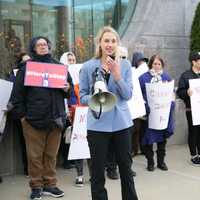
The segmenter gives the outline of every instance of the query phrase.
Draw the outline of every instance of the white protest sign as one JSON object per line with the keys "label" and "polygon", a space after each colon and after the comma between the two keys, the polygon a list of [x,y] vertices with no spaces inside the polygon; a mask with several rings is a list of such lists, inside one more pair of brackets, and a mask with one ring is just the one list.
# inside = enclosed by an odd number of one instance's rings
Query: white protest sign
{"label": "white protest sign", "polygon": [[136,70],[133,66],[132,68],[132,75],[133,89],[133,93],[132,97],[128,102],[128,104],[132,119],[137,119],[135,118],[141,117],[147,114],[146,113],[146,112],[143,98],[142,93],[140,86],[140,85],[137,74],[136,75]]}
{"label": "white protest sign", "polygon": [[5,111],[7,110],[7,106],[11,93],[13,85],[13,83],[2,79],[0,79],[0,133],[3,133],[6,123],[6,119],[7,117]]}
{"label": "white protest sign", "polygon": [[[1,121],[0,122],[0,135],[4,133],[5,126],[6,126],[7,115],[8,114],[4,113]],[[1,137],[0,140],[1,142]]]}
{"label": "white protest sign", "polygon": [[146,86],[147,98],[148,104],[150,108],[150,112],[148,120],[149,124],[149,128],[158,130],[162,130],[167,128],[168,124],[170,111],[171,103],[173,98],[174,82],[175,81],[169,81],[171,82],[159,83],[146,83],[145,86]]}
{"label": "white protest sign", "polygon": [[2,79],[0,79],[0,122],[1,122],[5,113],[5,110],[7,110],[7,106],[11,93],[13,85],[13,83]]}
{"label": "white protest sign", "polygon": [[73,82],[74,85],[79,84],[79,73],[81,68],[83,64],[70,64],[72,65],[68,65],[68,70],[72,78]]}
{"label": "white protest sign", "polygon": [[140,66],[139,64],[139,67],[136,68],[136,73],[138,77],[138,78],[146,72],[149,71],[148,65],[144,62],[144,64],[143,62]]}
{"label": "white protest sign", "polygon": [[190,80],[189,81],[189,86],[192,91],[192,96],[190,96],[191,105],[192,115],[192,119],[194,127],[196,125],[200,125],[200,79],[192,79]]}
{"label": "white protest sign", "polygon": [[69,151],[68,160],[79,159],[85,159],[90,158],[90,153],[87,140],[87,119],[88,107],[76,107],[74,121],[71,139]]}

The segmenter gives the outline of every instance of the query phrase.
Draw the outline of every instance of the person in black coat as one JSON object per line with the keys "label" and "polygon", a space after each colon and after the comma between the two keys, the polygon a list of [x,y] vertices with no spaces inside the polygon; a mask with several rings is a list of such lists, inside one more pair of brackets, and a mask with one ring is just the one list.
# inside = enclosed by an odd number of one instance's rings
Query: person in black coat
{"label": "person in black coat", "polygon": [[[66,115],[64,102],[64,98],[69,98],[70,90],[73,81],[68,73],[66,85],[63,89],[59,89],[44,87],[35,87],[25,86],[24,82],[26,67],[26,62],[24,65],[18,70],[11,97],[11,101],[14,107],[12,112],[21,120],[27,150],[28,166],[28,171],[30,178],[30,186],[32,190],[30,197],[32,199],[41,199],[41,195],[49,195],[55,197],[59,197],[64,196],[64,192],[57,187],[56,168],[56,160],[61,138],[61,133],[65,127],[66,119]],[[42,63],[52,63],[59,64],[59,62],[54,59],[50,53],[51,45],[50,41],[45,37],[40,36],[32,39],[29,50],[30,51],[31,61]]]}
{"label": "person in black coat", "polygon": [[184,72],[181,76],[179,80],[177,92],[177,95],[184,101],[186,108],[186,116],[188,124],[188,144],[190,152],[191,158],[191,163],[195,165],[200,165],[200,125],[198,125],[194,126],[192,122],[191,104],[190,100],[190,96],[192,96],[192,91],[189,87],[189,80],[192,79],[199,79],[200,77],[200,52],[192,52],[190,55],[190,61],[192,65],[192,67],[188,70]]}

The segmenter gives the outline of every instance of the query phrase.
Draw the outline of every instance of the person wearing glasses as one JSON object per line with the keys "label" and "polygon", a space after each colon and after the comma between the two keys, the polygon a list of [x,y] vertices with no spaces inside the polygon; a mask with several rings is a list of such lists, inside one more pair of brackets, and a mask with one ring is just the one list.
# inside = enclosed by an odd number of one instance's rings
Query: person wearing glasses
{"label": "person wearing glasses", "polygon": [[[48,195],[56,198],[64,196],[64,192],[57,187],[56,166],[56,159],[61,139],[61,133],[65,126],[66,119],[66,115],[64,103],[64,98],[69,98],[72,81],[70,75],[66,73],[67,79],[66,86],[60,89],[57,89],[45,87],[35,87],[25,86],[24,82],[26,67],[26,61],[24,64],[18,71],[11,96],[11,102],[14,106],[12,111],[21,121],[26,145],[28,164],[28,172],[30,179],[29,184],[31,188],[31,193],[30,198],[37,200],[42,198],[42,195]],[[51,63],[60,64],[52,56],[50,51],[51,49],[51,42],[46,37],[38,36],[31,40],[29,48],[29,54],[31,57],[31,61],[42,63]]]}

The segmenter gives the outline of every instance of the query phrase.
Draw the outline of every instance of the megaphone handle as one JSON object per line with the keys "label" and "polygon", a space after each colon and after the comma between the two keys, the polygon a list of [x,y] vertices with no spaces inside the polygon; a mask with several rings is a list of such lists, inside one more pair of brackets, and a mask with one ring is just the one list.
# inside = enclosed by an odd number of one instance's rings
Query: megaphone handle
{"label": "megaphone handle", "polygon": [[102,113],[102,104],[100,102],[100,109],[99,113],[98,118],[99,119]]}
{"label": "megaphone handle", "polygon": [[100,119],[100,117],[102,113],[102,104],[100,102],[100,110],[98,115],[97,117],[97,113],[93,110],[91,110],[92,113],[95,119]]}

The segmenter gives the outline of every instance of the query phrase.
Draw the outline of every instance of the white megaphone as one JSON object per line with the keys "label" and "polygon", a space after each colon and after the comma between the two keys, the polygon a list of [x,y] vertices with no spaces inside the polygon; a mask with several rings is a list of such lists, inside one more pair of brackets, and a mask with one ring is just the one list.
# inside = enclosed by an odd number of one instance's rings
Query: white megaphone
{"label": "white megaphone", "polygon": [[98,81],[96,81],[94,85],[94,93],[90,100],[88,104],[90,109],[96,112],[106,112],[111,110],[115,105],[117,101],[117,100],[116,96],[107,90],[106,86],[104,81],[100,80]]}

